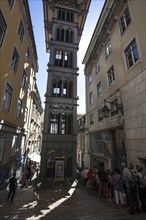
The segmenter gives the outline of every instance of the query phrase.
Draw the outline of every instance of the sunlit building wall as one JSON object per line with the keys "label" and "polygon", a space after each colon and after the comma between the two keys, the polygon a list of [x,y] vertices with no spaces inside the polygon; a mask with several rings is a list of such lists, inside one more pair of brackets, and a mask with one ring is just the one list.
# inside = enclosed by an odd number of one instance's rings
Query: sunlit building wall
{"label": "sunlit building wall", "polygon": [[[146,49],[145,51],[146,40],[145,36],[146,30],[145,20],[142,18],[146,17],[146,1],[113,1],[106,1],[98,21],[83,61],[85,65],[86,89],[86,104],[87,122],[89,130],[90,156],[92,166],[96,166],[100,169],[102,166],[106,168],[120,167],[122,161],[128,162],[139,163],[145,168],[146,162]],[[109,117],[105,118],[103,112],[104,106],[108,107],[110,111]]]}
{"label": "sunlit building wall", "polygon": [[[26,135],[24,125],[29,116],[30,106],[27,106],[27,100],[30,92],[33,89],[29,87],[33,79],[35,87],[36,75],[37,70],[38,72],[37,55],[30,14],[28,3],[28,1],[5,0],[0,3],[1,7],[0,12],[0,25],[1,29],[0,36],[0,160],[1,184],[8,175],[9,175],[10,171],[17,170],[21,164],[21,157],[23,152],[25,155],[26,139]],[[30,76],[33,74],[33,77]]]}

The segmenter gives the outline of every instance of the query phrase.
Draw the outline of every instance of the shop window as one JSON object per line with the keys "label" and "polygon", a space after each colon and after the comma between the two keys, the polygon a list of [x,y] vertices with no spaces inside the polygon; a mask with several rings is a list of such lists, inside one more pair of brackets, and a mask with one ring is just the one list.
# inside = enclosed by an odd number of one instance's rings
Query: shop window
{"label": "shop window", "polygon": [[15,156],[17,150],[18,140],[18,136],[17,135],[13,135],[12,143],[10,151],[10,156],[12,156],[10,157]]}
{"label": "shop window", "polygon": [[3,159],[3,157],[5,146],[6,138],[6,134],[2,133],[0,133],[0,163]]}

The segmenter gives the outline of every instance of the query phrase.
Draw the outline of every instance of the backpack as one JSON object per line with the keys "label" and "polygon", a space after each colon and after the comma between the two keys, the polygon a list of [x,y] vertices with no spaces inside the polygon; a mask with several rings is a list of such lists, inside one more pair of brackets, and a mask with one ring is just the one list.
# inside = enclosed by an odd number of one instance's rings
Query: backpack
{"label": "backpack", "polygon": [[139,173],[133,172],[130,170],[129,170],[131,174],[131,176],[128,180],[128,184],[130,189],[134,189],[137,188],[138,184],[139,186],[141,182],[140,177],[138,174]]}
{"label": "backpack", "polygon": [[99,178],[100,178],[102,182],[107,182],[107,175],[105,171],[100,171],[99,174]]}

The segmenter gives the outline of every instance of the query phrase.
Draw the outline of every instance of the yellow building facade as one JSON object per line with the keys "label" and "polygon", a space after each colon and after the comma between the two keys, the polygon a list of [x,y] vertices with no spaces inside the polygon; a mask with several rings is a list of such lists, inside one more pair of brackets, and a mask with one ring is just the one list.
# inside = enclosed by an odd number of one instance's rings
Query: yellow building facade
{"label": "yellow building facade", "polygon": [[0,37],[0,147],[0,160],[1,184],[11,171],[16,171],[21,163],[21,156],[25,151],[26,134],[24,126],[28,120],[29,114],[29,106],[27,106],[27,100],[33,88],[31,88],[30,77],[36,82],[36,72],[38,71],[37,54],[33,32],[29,8],[28,1],[22,1],[11,0],[7,1],[0,1],[0,24],[1,28]]}

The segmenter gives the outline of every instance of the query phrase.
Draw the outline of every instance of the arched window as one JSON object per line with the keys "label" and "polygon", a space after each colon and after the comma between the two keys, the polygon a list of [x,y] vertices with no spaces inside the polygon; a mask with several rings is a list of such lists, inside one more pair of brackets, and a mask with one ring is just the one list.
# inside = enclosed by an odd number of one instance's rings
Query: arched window
{"label": "arched window", "polygon": [[61,95],[61,86],[62,82],[60,79],[58,82],[55,80],[53,80],[53,87],[52,85],[53,89],[53,96],[57,96],[60,97]]}
{"label": "arched window", "polygon": [[72,98],[73,96],[73,82],[69,82],[69,98]]}
{"label": "arched window", "polygon": [[67,97],[68,94],[67,81],[64,81],[63,86],[63,97]]}
{"label": "arched window", "polygon": [[61,32],[61,41],[64,41],[64,29],[62,29]]}
{"label": "arched window", "polygon": [[60,38],[60,30],[61,29],[57,28],[57,39],[59,42]]}
{"label": "arched window", "polygon": [[73,31],[70,31],[70,43],[73,43],[74,41],[73,36],[74,38],[74,34]]}
{"label": "arched window", "polygon": [[51,119],[50,128],[50,134],[58,134],[59,132],[59,114],[55,113],[51,113],[51,117],[50,121]]}
{"label": "arched window", "polygon": [[65,38],[66,42],[70,42],[70,38],[69,34],[70,36],[69,30],[66,30],[66,40]]}
{"label": "arched window", "polygon": [[58,66],[62,66],[63,62],[63,52],[60,50],[56,50],[55,59],[55,65]]}

